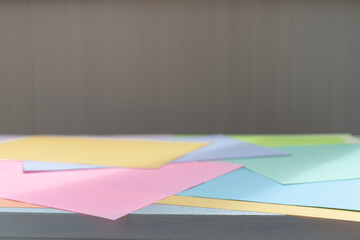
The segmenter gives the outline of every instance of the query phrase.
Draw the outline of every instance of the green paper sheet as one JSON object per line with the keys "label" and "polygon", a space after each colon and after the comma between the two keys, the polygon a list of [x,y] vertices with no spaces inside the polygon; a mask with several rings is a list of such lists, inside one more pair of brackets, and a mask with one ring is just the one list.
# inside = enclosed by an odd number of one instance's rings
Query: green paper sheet
{"label": "green paper sheet", "polygon": [[[227,135],[237,140],[244,141],[256,144],[267,147],[282,146],[287,146],[310,145],[336,144],[353,143],[360,143],[360,140],[350,134],[343,134],[284,134],[280,135],[274,134],[276,135],[256,135],[258,134],[250,135]],[[202,135],[176,135],[176,137],[189,137],[200,136]]]}
{"label": "green paper sheet", "polygon": [[357,138],[349,134],[297,134],[293,135],[228,135],[235,139],[252,143],[267,147],[280,146],[286,146],[309,145],[332,144],[357,143],[360,142]]}
{"label": "green paper sheet", "polygon": [[290,156],[276,157],[249,158],[233,160],[226,160],[232,163],[243,164],[249,169],[283,184],[289,184],[304,183],[326,181],[351,179],[360,178],[360,144],[335,144],[331,145],[298,146],[276,147],[272,148],[282,152],[291,154]]}

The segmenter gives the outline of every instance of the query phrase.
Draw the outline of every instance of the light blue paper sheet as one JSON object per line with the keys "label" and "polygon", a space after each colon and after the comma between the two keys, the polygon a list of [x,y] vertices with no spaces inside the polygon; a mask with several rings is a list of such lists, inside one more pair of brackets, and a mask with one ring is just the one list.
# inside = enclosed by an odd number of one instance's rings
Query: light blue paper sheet
{"label": "light blue paper sheet", "polygon": [[243,168],[222,176],[203,184],[176,195],[220,199],[248,201],[268,203],[292,205],[343,209],[354,210],[360,210],[360,179],[325,182],[287,185],[282,185],[259,174],[253,172],[245,168]]}
{"label": "light blue paper sheet", "polygon": [[[150,139],[157,140],[180,141],[212,142],[212,144],[208,146],[184,156],[174,161],[175,162],[203,161],[208,160],[217,160],[237,158],[244,158],[268,156],[278,156],[289,155],[273,149],[260,146],[250,143],[238,141],[224,135],[218,135],[214,135],[195,137],[155,137]],[[32,161],[24,161],[24,171],[28,172],[33,171],[49,171],[72,170],[99,168],[108,167],[106,166],[95,166],[75,164],[38,162]]]}

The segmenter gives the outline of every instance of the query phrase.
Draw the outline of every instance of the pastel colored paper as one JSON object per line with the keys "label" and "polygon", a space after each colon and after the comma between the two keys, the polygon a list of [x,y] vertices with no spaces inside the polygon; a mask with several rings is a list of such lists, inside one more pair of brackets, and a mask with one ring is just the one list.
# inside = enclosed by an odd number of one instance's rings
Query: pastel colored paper
{"label": "pastel colored paper", "polygon": [[220,209],[235,210],[246,211],[259,212],[290,215],[305,217],[311,217],[329,219],[351,221],[360,222],[360,211],[351,211],[332,209],[322,208],[308,207],[285,205],[262,203],[241,201],[229,200],[218,199],[202,198],[195,197],[177,196],[175,195],[157,202],[158,204],[177,205],[182,206],[199,207]]}
{"label": "pastel colored paper", "polygon": [[194,137],[177,137],[176,139],[183,141],[191,141],[212,142],[212,144],[196,151],[181,157],[173,162],[203,161],[212,160],[230,159],[239,158],[246,158],[261,157],[266,156],[268,157],[289,155],[283,152],[249,143],[235,140],[225,135],[218,135],[214,135]]}
{"label": "pastel colored paper", "polygon": [[360,143],[359,139],[349,134],[296,134],[292,135],[229,135],[235,139],[252,143],[267,147],[282,146],[288,146],[311,145],[333,144],[356,143]]}
{"label": "pastel colored paper", "polygon": [[227,160],[234,163],[244,164],[247,168],[270,178],[283,184],[290,184],[314,182],[360,178],[360,144],[338,144],[334,145],[303,146],[281,147],[274,147],[274,149],[292,154],[290,156],[276,157],[269,158],[265,157],[263,158],[249,159]]}
{"label": "pastel colored paper", "polygon": [[45,208],[45,207],[37,205],[31,204],[29,204],[21,202],[10,200],[4,199],[0,199],[0,208]]}
{"label": "pastel colored paper", "polygon": [[174,194],[208,181],[229,172],[242,167],[236,164],[208,162],[198,162],[169,164],[156,170],[138,169],[115,168],[77,171],[66,171],[35,173],[23,173],[22,168],[22,163],[18,161],[5,161],[0,161],[0,198],[24,202],[39,205],[111,219],[116,219]]}
{"label": "pastel colored paper", "polygon": [[25,137],[21,135],[20,135],[0,135],[0,143],[10,141],[20,139]]}
{"label": "pastel colored paper", "polygon": [[[25,172],[32,172],[37,171],[35,172],[46,171],[58,171],[73,170],[90,169],[105,168],[109,168],[109,166],[99,165],[93,165],[75,164],[69,163],[47,162],[29,161],[23,160],[23,167]],[[136,134],[134,135],[78,135],[75,137],[88,137],[103,138],[126,139],[139,139],[144,140],[142,139],[153,140],[164,140],[164,141],[172,139],[174,135],[168,134],[146,134],[144,135]],[[0,142],[2,139],[1,134],[0,136]]]}
{"label": "pastel colored paper", "polygon": [[107,139],[72,137],[40,136],[34,136],[6,142],[0,143],[0,158],[4,159],[19,160],[26,160],[52,162],[61,162],[82,164],[99,165],[135,168],[158,168],[184,155],[208,145],[211,143],[193,142],[179,142],[127,139]]}
{"label": "pastel colored paper", "polygon": [[245,201],[290,205],[327,208],[360,211],[360,179],[302,184],[283,185],[261,175],[244,168],[225,175],[213,180],[178,194],[176,195],[184,196],[208,198]]}
{"label": "pastel colored paper", "polygon": [[28,161],[23,161],[23,168],[24,172],[33,172],[54,171],[61,171],[78,170],[95,169],[114,168],[112,167],[101,165],[90,165],[80,164],[64,163],[48,162]]}
{"label": "pastel colored paper", "polygon": [[[249,143],[238,141],[224,135],[213,135],[197,137],[186,137],[182,138],[176,137],[161,137],[161,140],[194,142],[212,142],[212,144],[183,156],[173,162],[183,162],[200,161],[211,160],[226,159],[248,157],[275,156],[287,155],[278,151]],[[82,164],[55,163],[47,162],[24,161],[24,171],[28,172],[35,171],[48,171],[71,170],[98,168],[103,168],[108,166],[80,165]],[[155,136],[153,140],[158,139]]]}

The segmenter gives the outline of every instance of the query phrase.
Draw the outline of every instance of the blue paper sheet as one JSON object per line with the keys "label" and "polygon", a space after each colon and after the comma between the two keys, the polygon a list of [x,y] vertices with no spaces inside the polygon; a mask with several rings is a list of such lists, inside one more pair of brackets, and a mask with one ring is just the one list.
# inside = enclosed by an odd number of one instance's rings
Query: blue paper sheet
{"label": "blue paper sheet", "polygon": [[355,210],[360,210],[360,179],[301,184],[287,185],[283,185],[261,175],[244,168],[230,173],[176,195],[220,199],[248,201],[268,203],[292,205],[333,208]]}
{"label": "blue paper sheet", "polygon": [[[181,141],[212,142],[212,144],[208,146],[184,156],[174,161],[175,162],[185,162],[196,161],[217,160],[239,158],[261,157],[266,156],[279,156],[288,155],[287,153],[283,153],[277,150],[260,146],[250,143],[238,141],[224,135],[213,135],[197,137],[162,137],[160,138],[156,137],[152,139],[157,140]],[[50,163],[30,161],[24,161],[24,171],[48,171],[71,170],[98,168],[102,168],[107,166],[93,166],[76,164]]]}

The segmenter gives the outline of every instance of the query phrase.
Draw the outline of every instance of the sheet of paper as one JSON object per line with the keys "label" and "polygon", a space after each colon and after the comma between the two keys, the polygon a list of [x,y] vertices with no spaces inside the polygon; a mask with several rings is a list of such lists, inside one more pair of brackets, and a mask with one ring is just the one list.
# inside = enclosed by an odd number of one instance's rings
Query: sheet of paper
{"label": "sheet of paper", "polygon": [[325,182],[302,184],[283,185],[261,175],[244,168],[230,173],[208,182],[178,194],[176,195],[185,196],[198,197],[219,199],[234,200],[257,202],[278,204],[302,206],[352,210],[360,211],[360,179]]}
{"label": "sheet of paper", "polygon": [[0,199],[0,208],[46,208],[44,207],[39,205],[29,204],[21,202],[10,200],[4,199]]}
{"label": "sheet of paper", "polygon": [[5,161],[0,161],[0,198],[24,202],[39,205],[111,219],[116,219],[129,213],[135,211],[162,199],[215,178],[219,176],[239,168],[241,165],[226,163],[204,162],[197,162],[169,164],[156,170],[116,168],[89,170],[34,173],[23,173],[22,168],[22,163],[18,161]]}
{"label": "sheet of paper", "polygon": [[322,208],[306,207],[286,205],[272,204],[252,202],[240,201],[218,199],[202,198],[195,197],[177,196],[175,195],[157,202],[158,204],[177,205],[182,206],[199,207],[220,209],[235,210],[246,211],[259,212],[289,215],[307,217],[311,217],[329,219],[339,220],[352,221],[360,222],[360,211],[351,211],[332,209]]}
{"label": "sheet of paper", "polygon": [[[173,162],[186,162],[197,161],[212,160],[227,159],[249,157],[274,156],[281,156],[286,154],[270,148],[267,148],[253,144],[239,141],[226,136],[218,134],[219,135],[210,135],[198,137],[173,137],[169,136],[167,137],[163,136],[159,139],[173,141],[200,142],[211,142],[212,144],[183,156]],[[32,161],[24,161],[24,172],[41,171],[52,171],[84,169],[99,168],[108,167],[106,166],[101,166],[87,165],[63,163],[40,162]],[[159,138],[154,136],[153,141]]]}
{"label": "sheet of paper", "polygon": [[184,155],[210,144],[211,143],[196,142],[162,141],[131,139],[105,139],[73,137],[39,136],[34,136],[11,141],[7,141],[0,144],[0,159],[25,160],[52,162],[61,162],[81,164],[100,165],[135,168],[158,168]]}
{"label": "sheet of paper", "polygon": [[282,146],[288,146],[309,145],[335,144],[354,143],[360,143],[359,139],[349,134],[296,134],[292,135],[287,135],[228,135],[235,139],[252,143],[267,147]]}
{"label": "sheet of paper", "polygon": [[23,168],[24,172],[33,172],[54,171],[61,171],[89,169],[95,169],[112,168],[114,167],[112,167],[100,165],[88,165],[82,164],[62,163],[48,162],[28,161],[23,161]]}
{"label": "sheet of paper", "polygon": [[193,141],[208,142],[212,142],[212,144],[203,148],[181,157],[174,162],[200,161],[215,160],[227,159],[242,158],[249,158],[267,156],[267,157],[288,155],[289,154],[269,148],[264,147],[254,144],[241,141],[235,140],[225,135],[217,134],[219,135],[212,135],[193,137],[177,137],[174,138],[183,141]]}
{"label": "sheet of paper", "polygon": [[247,158],[248,159],[229,160],[229,162],[243,164],[249,169],[266,176],[283,184],[290,184],[314,182],[360,178],[360,144],[337,144],[335,145],[299,146],[283,147],[274,147],[274,149],[291,154],[290,156],[276,157],[268,158],[266,157],[253,159]]}
{"label": "sheet of paper", "polygon": [[[29,161],[23,160],[23,167],[25,172],[54,171],[77,170],[84,169],[110,168],[108,167],[110,166],[96,165],[75,164],[69,163],[47,162]],[[147,134],[143,135],[137,134],[135,135],[76,135],[76,137],[87,137],[102,138],[127,139],[133,139],[162,140],[166,141],[174,138],[174,136],[170,134]],[[3,138],[0,134],[0,143]],[[5,140],[8,140],[8,137],[5,137]]]}
{"label": "sheet of paper", "polygon": [[[46,162],[28,161],[24,161],[24,171],[53,171],[68,170],[85,169],[106,168],[110,166],[92,165],[75,164],[67,163],[60,163]],[[124,139],[138,139],[159,140],[168,140],[175,137],[171,134],[141,134],[125,135],[73,135],[73,137],[87,137],[91,138]],[[26,135],[0,135],[0,142],[9,141],[27,137]]]}

